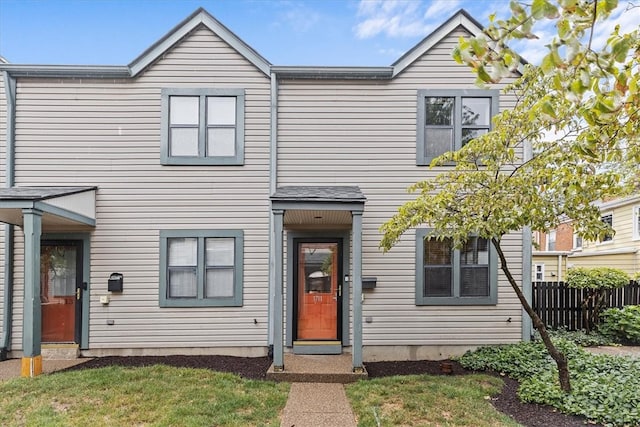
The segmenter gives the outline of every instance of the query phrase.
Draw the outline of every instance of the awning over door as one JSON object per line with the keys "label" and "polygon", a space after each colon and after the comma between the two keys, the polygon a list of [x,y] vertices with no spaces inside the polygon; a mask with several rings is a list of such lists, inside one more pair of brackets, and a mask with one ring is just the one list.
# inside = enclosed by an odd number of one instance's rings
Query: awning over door
{"label": "awning over door", "polygon": [[352,223],[352,212],[363,212],[366,198],[358,186],[286,186],[278,188],[271,198],[273,210],[284,210],[284,225],[347,225]]}
{"label": "awning over door", "polygon": [[0,189],[0,222],[21,226],[24,224],[23,209],[34,209],[42,212],[42,228],[49,229],[73,225],[83,225],[95,227],[96,223],[95,204],[96,186],[68,187],[63,186],[39,187],[16,187]]}

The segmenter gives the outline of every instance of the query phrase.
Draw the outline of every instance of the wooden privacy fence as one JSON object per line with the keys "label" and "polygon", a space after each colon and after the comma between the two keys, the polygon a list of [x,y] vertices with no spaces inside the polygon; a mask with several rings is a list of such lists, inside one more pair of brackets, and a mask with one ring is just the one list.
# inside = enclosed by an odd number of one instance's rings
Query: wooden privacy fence
{"label": "wooden privacy fence", "polygon": [[[588,289],[580,289],[570,288],[563,282],[533,282],[532,291],[532,307],[546,325],[554,329],[561,327],[574,331],[586,328],[582,305],[583,300],[587,297]],[[619,308],[629,305],[640,305],[640,283],[633,281],[621,288],[606,291],[606,308]],[[587,307],[589,314],[594,310],[591,302]]]}

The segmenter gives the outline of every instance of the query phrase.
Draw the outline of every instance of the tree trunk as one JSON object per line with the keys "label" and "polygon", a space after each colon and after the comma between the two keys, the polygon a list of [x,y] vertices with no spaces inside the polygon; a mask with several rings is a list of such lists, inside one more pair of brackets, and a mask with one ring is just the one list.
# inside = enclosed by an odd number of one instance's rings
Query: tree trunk
{"label": "tree trunk", "polygon": [[498,239],[492,237],[491,241],[497,252],[501,263],[501,268],[520,301],[522,306],[526,312],[532,319],[534,327],[539,333],[548,352],[556,363],[559,375],[559,383],[562,390],[566,393],[571,392],[570,377],[567,357],[555,347],[544,324],[540,318],[530,305],[522,291],[518,285],[509,269],[507,261]]}

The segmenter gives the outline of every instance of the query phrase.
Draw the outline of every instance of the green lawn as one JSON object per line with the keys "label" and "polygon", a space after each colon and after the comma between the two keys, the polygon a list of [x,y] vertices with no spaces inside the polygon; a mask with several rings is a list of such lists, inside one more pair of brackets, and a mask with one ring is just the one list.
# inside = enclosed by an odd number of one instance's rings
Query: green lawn
{"label": "green lawn", "polygon": [[500,392],[503,383],[500,378],[484,375],[446,376],[411,375],[390,377],[358,382],[345,387],[348,398],[359,421],[359,426],[519,426],[513,420],[496,410],[490,403],[490,398]]}
{"label": "green lawn", "polygon": [[158,365],[153,367],[135,368],[112,367],[59,373],[30,379],[18,379],[0,382],[0,425],[5,426],[224,426],[278,426],[280,414],[287,400],[289,384],[246,380],[235,375],[200,369],[177,368]]}

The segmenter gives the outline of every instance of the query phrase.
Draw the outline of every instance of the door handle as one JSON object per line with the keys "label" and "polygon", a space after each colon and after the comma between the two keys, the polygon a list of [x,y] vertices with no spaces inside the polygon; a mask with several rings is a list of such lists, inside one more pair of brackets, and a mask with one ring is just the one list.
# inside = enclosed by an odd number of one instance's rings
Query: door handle
{"label": "door handle", "polygon": [[82,288],[78,287],[76,289],[76,299],[79,300],[80,300],[81,296],[81,289]]}
{"label": "door handle", "polygon": [[338,294],[337,292],[338,297],[341,297],[342,291],[342,284],[338,285]]}

